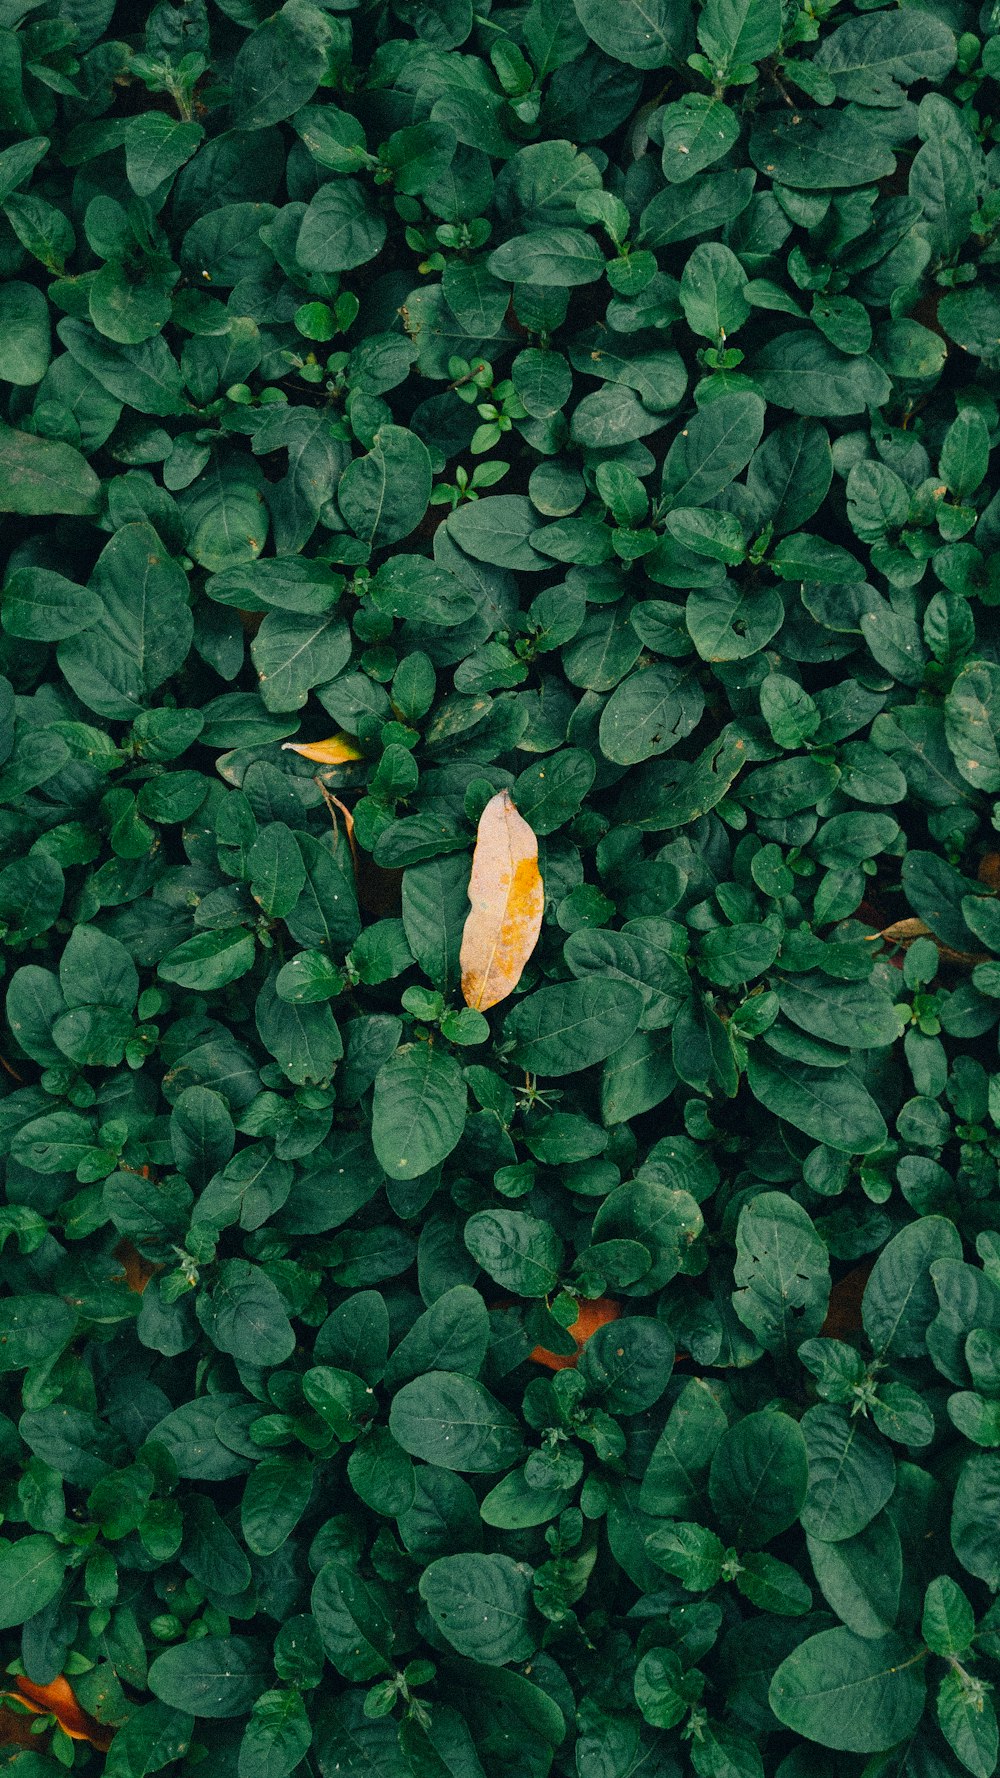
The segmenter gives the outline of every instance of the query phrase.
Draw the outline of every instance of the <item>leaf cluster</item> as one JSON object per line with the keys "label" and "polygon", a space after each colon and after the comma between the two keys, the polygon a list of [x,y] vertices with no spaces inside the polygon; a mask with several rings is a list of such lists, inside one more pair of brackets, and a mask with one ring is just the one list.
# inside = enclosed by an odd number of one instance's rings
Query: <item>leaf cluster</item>
{"label": "leaf cluster", "polygon": [[295,0],[0,0],[0,1164],[1,1733],[14,1778],[214,1772],[228,1778],[941,1778],[996,1771],[1000,1566],[1000,491],[1000,9],[987,0]]}

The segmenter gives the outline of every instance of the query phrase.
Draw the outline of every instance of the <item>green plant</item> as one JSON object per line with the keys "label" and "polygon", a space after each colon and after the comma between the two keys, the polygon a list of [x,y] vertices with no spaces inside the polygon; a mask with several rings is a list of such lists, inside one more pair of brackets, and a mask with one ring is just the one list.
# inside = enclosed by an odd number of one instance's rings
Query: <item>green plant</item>
{"label": "green plant", "polygon": [[0,20],[0,498],[0,914],[5,1022],[0,1030],[1,1730],[16,1778],[217,1767],[238,1777],[519,1778],[989,1778],[996,1768],[1000,1563],[1000,818],[999,12],[991,0],[525,0],[160,1],[11,0]]}

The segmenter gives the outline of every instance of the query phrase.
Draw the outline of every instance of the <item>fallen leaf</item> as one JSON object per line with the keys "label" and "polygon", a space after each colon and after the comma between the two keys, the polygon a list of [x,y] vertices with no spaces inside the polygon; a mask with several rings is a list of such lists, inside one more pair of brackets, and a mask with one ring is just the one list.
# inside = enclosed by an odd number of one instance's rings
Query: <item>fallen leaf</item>
{"label": "fallen leaf", "polygon": [[577,1342],[577,1352],[570,1355],[557,1355],[540,1346],[535,1347],[530,1354],[531,1360],[553,1370],[575,1368],[584,1347],[594,1332],[600,1327],[619,1318],[621,1311],[617,1302],[612,1298],[602,1297],[594,1300],[578,1299],[578,1316],[568,1330]]}
{"label": "fallen leaf", "polygon": [[335,845],[339,843],[339,834],[338,811],[342,816],[355,872],[357,876],[359,861],[359,855],[354,833],[354,819],[351,810],[325,786],[320,777],[316,776],[313,781],[318,787],[332,819]]}
{"label": "fallen leaf", "polygon": [[130,1241],[123,1239],[114,1249],[114,1256],[121,1264],[128,1289],[135,1294],[142,1294],[150,1280],[162,1267],[151,1262],[141,1255]]}
{"label": "fallen leaf", "polygon": [[16,1678],[17,1691],[0,1694],[5,1697],[15,1698],[33,1714],[52,1714],[66,1734],[72,1739],[90,1742],[99,1751],[107,1751],[114,1736],[114,1729],[99,1723],[81,1708],[67,1679],[61,1675],[47,1684],[38,1684],[21,1675]]}
{"label": "fallen leaf", "polygon": [[[30,1719],[7,1704],[0,1702],[0,1746],[18,1746],[31,1749],[37,1752],[43,1750],[44,1738],[32,1734]],[[12,1694],[0,1694],[0,1697],[7,1697]]]}
{"label": "fallen leaf", "polygon": [[385,868],[376,864],[370,854],[360,849],[355,838],[354,818],[350,808],[324,784],[318,775],[313,779],[320,791],[332,819],[336,844],[340,843],[340,822],[338,815],[343,818],[343,826],[351,854],[359,905],[361,909],[377,918],[389,917],[398,913],[401,905],[402,870]]}
{"label": "fallen leaf", "polygon": [[845,1340],[862,1330],[861,1308],[864,1291],[874,1266],[874,1259],[867,1259],[853,1269],[832,1286],[826,1316],[820,1331],[820,1337],[829,1337]]}
{"label": "fallen leaf", "polygon": [[994,851],[984,855],[979,864],[977,876],[981,882],[996,890],[1000,890],[1000,853]]}
{"label": "fallen leaf", "polygon": [[955,950],[938,939],[928,925],[916,916],[894,922],[875,935],[891,943],[907,947],[918,937],[931,937],[942,961],[969,968],[991,960],[989,953],[971,953]]}
{"label": "fallen leaf", "polygon": [[488,801],[480,819],[468,893],[471,907],[464,926],[460,955],[463,997],[469,1006],[482,1011],[498,1003],[513,991],[537,943],[544,909],[544,889],[538,866],[538,840],[504,789]]}
{"label": "fallen leaf", "polygon": [[353,740],[345,732],[339,732],[323,741],[301,744],[286,742],[282,744],[282,750],[291,750],[314,762],[330,765],[337,765],[360,760],[363,756]]}

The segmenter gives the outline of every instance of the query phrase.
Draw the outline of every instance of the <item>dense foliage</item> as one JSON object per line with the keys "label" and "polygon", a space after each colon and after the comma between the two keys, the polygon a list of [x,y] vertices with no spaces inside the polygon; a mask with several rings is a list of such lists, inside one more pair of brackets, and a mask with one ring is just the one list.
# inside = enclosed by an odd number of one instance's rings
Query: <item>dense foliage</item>
{"label": "dense foliage", "polygon": [[[1000,496],[996,491],[1000,325],[1000,8],[996,1],[698,0],[285,0],[0,0],[0,504],[6,523],[0,621],[0,928],[4,932],[0,1360],[2,1714],[16,1778],[210,1771],[222,1778],[631,1778],[990,1778],[1000,1653],[1000,900]],[[495,957],[502,848],[521,848]]]}

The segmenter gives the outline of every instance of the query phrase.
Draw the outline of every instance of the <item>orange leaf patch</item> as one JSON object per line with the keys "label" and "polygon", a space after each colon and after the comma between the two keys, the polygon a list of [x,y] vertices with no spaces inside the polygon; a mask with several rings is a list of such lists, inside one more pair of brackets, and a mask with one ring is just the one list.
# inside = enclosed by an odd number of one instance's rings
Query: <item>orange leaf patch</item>
{"label": "orange leaf patch", "polygon": [[129,1240],[123,1238],[114,1249],[114,1256],[122,1266],[125,1281],[129,1290],[136,1294],[142,1294],[150,1279],[163,1268],[147,1260]]}
{"label": "orange leaf patch", "polygon": [[600,1327],[620,1317],[620,1307],[614,1299],[604,1297],[593,1300],[578,1299],[578,1317],[568,1330],[577,1341],[577,1352],[571,1355],[556,1355],[541,1347],[535,1347],[530,1354],[531,1360],[553,1370],[575,1367],[585,1345],[593,1333]]}
{"label": "orange leaf patch", "polygon": [[[15,1681],[17,1690],[0,1695],[16,1699],[34,1714],[52,1714],[66,1734],[72,1739],[90,1742],[99,1751],[108,1751],[115,1730],[98,1722],[81,1709],[67,1679],[63,1675],[46,1684],[38,1684],[21,1675]],[[8,1737],[23,1744],[38,1746],[37,1739],[31,1737],[26,1743],[14,1732]],[[3,1709],[4,1718],[15,1719],[17,1713]],[[4,1729],[12,1728],[13,1722],[4,1721]]]}
{"label": "orange leaf patch", "polygon": [[538,941],[544,907],[544,888],[538,866],[538,840],[504,789],[488,801],[480,819],[468,893],[471,907],[465,923],[460,954],[463,995],[467,1005],[483,1012],[512,993]]}
{"label": "orange leaf patch", "polygon": [[353,740],[345,732],[338,732],[332,736],[316,743],[300,744],[289,742],[283,743],[282,750],[291,750],[314,762],[330,765],[337,765],[360,760],[363,756]]}

